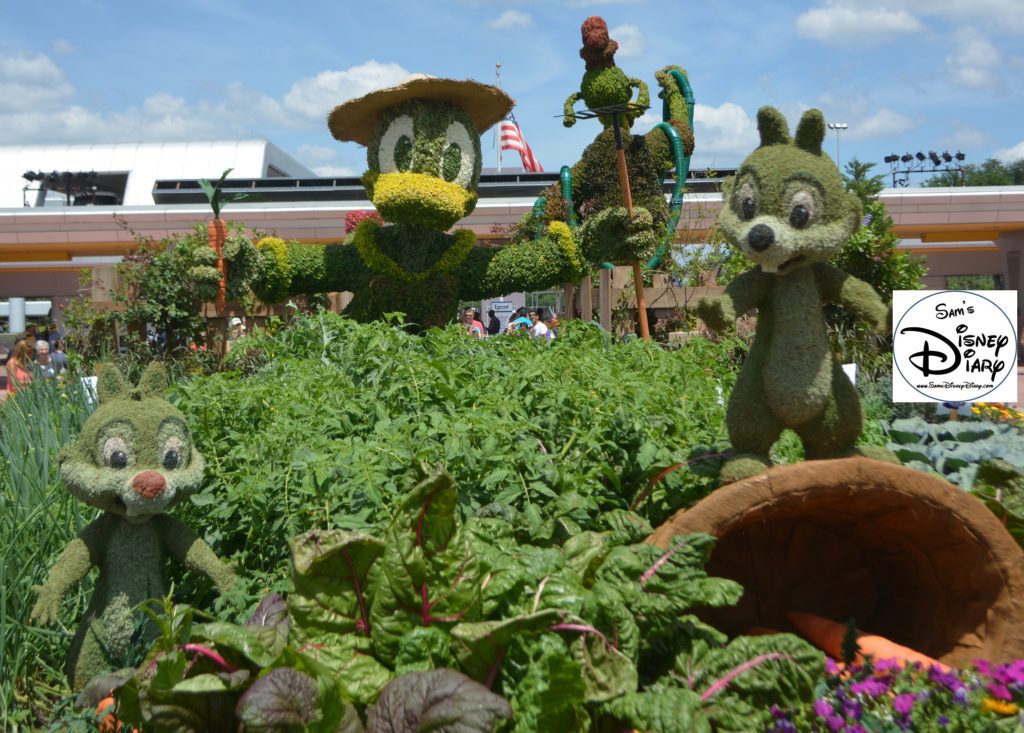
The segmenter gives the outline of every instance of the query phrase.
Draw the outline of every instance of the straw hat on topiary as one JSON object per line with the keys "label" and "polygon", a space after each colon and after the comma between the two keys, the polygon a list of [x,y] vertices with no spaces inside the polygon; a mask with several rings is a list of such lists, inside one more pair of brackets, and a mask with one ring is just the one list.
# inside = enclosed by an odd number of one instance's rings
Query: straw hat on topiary
{"label": "straw hat on topiary", "polygon": [[336,106],[328,116],[328,126],[334,138],[343,141],[354,141],[364,145],[369,145],[377,122],[386,110],[405,101],[416,99],[427,101],[449,102],[461,108],[467,113],[479,132],[483,133],[492,125],[506,116],[514,104],[514,100],[498,87],[471,80],[458,80],[414,74],[396,86],[378,90]]}

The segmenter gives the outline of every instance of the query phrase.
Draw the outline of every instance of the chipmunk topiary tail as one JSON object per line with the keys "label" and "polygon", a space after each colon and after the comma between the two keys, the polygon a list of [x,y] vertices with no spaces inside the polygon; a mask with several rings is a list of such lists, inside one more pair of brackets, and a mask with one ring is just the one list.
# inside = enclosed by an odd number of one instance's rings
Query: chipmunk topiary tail
{"label": "chipmunk topiary tail", "polygon": [[[861,213],[858,197],[845,191],[841,175],[833,162],[822,150],[826,122],[820,110],[810,110],[803,115],[793,139],[785,119],[775,108],[765,107],[757,113],[761,145],[744,160],[727,190],[717,226],[728,241],[758,265],[734,279],[720,299],[701,299],[697,313],[709,327],[719,330],[753,307],[759,309],[756,338],[735,385],[727,410],[727,427],[736,456],[723,466],[722,481],[734,481],[757,473],[770,465],[769,450],[787,427],[799,434],[808,459],[848,456],[863,452],[854,446],[862,431],[863,418],[857,392],[833,354],[822,310],[823,304],[838,304],[883,331],[889,311],[870,285],[826,263],[859,227]],[[872,457],[888,458],[883,451]]]}
{"label": "chipmunk topiary tail", "polygon": [[114,366],[106,364],[99,375],[99,406],[86,422],[78,441],[62,450],[60,463],[63,479],[71,494],[104,512],[69,543],[53,567],[45,584],[35,588],[38,598],[30,619],[45,624],[57,620],[63,596],[95,566],[101,570],[94,592],[69,651],[67,671],[72,688],[80,691],[95,675],[127,665],[132,647],[152,636],[135,611],[140,602],[166,594],[165,563],[168,556],[209,576],[222,592],[233,584],[236,576],[187,525],[162,513],[172,505],[201,489],[204,476],[204,458],[195,450],[184,416],[163,397],[168,382],[164,367],[155,363],[148,367],[136,388],[129,387]]}

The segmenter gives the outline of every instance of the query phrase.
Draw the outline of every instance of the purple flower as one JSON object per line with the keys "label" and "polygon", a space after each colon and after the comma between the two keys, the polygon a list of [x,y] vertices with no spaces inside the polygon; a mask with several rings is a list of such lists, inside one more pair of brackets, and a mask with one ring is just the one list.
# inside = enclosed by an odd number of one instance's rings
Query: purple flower
{"label": "purple flower", "polygon": [[826,661],[825,668],[828,675],[834,676],[840,674],[840,669],[838,665],[835,660],[830,657],[826,657]]}
{"label": "purple flower", "polygon": [[968,701],[968,691],[966,687],[961,687],[953,691],[952,699],[956,703],[963,705],[967,705]]}
{"label": "purple flower", "polygon": [[940,726],[949,726],[950,720],[946,715],[940,715],[937,720]]}
{"label": "purple flower", "polygon": [[833,712],[832,704],[827,700],[823,698],[819,698],[814,702],[812,707],[815,714],[816,715],[821,718],[825,718]]}
{"label": "purple flower", "polygon": [[901,668],[901,664],[899,660],[895,658],[888,658],[884,659],[878,660],[875,663],[875,668],[876,672],[890,672],[894,671],[898,672]]}
{"label": "purple flower", "polygon": [[933,666],[929,672],[929,679],[933,682],[954,692],[964,686],[962,682],[956,674],[952,672],[944,672],[939,667]]}
{"label": "purple flower", "polygon": [[877,697],[886,693],[889,689],[887,684],[881,680],[871,678],[853,683],[850,686],[851,692],[857,695],[867,695],[873,697]]}
{"label": "purple flower", "polygon": [[973,662],[975,667],[979,673],[985,676],[991,676],[991,666],[988,661],[982,659],[978,659]]}
{"label": "purple flower", "polygon": [[1007,679],[1007,683],[1013,685],[1020,687],[1024,687],[1024,660],[1017,660],[1006,666],[1005,671],[1005,675]]}
{"label": "purple flower", "polygon": [[846,701],[843,706],[843,711],[847,719],[858,720],[862,717],[863,712],[863,708],[860,702],[856,701]]}
{"label": "purple flower", "polygon": [[905,715],[909,714],[914,705],[916,697],[913,693],[905,693],[896,696],[893,701],[893,709],[898,713]]}
{"label": "purple flower", "polygon": [[873,219],[873,215],[869,213],[869,214],[865,215],[862,221],[862,226],[866,226],[870,224]]}
{"label": "purple flower", "polygon": [[1006,701],[1012,701],[1012,694],[1006,685],[998,682],[990,682],[986,687],[990,695],[994,698]]}
{"label": "purple flower", "polygon": [[863,726],[857,723],[854,723],[846,728],[847,733],[868,733],[867,729]]}
{"label": "purple flower", "polygon": [[845,722],[842,716],[834,714],[827,717],[826,721],[831,731],[837,732],[843,730],[845,726]]}

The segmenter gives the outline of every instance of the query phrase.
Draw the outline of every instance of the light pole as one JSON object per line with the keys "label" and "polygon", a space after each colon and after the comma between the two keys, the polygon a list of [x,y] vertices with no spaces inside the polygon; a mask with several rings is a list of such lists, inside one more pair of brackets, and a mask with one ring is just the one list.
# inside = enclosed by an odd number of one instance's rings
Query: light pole
{"label": "light pole", "polygon": [[848,124],[844,122],[829,122],[827,125],[828,128],[836,132],[836,146],[837,150],[836,159],[836,166],[842,171],[840,152],[839,132],[848,129]]}

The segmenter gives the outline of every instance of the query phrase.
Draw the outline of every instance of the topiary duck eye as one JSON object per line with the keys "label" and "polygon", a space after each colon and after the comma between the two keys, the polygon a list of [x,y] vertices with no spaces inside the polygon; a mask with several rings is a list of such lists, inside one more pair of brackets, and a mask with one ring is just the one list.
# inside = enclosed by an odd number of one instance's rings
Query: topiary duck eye
{"label": "topiary duck eye", "polygon": [[458,121],[453,121],[446,127],[439,174],[444,180],[455,183],[467,189],[471,186],[475,170],[476,156],[473,139],[465,125]]}
{"label": "topiary duck eye", "polygon": [[163,467],[167,470],[172,470],[177,468],[180,462],[180,455],[177,449],[170,449],[165,452],[163,462]]}
{"label": "topiary duck eye", "polygon": [[414,121],[410,115],[401,115],[390,122],[380,138],[377,153],[377,168],[381,173],[400,172],[408,171],[412,168],[413,160]]}
{"label": "topiary duck eye", "polygon": [[756,200],[753,187],[748,183],[744,183],[740,188],[738,194],[739,210],[739,214],[742,220],[747,221],[753,219],[756,214]]}

